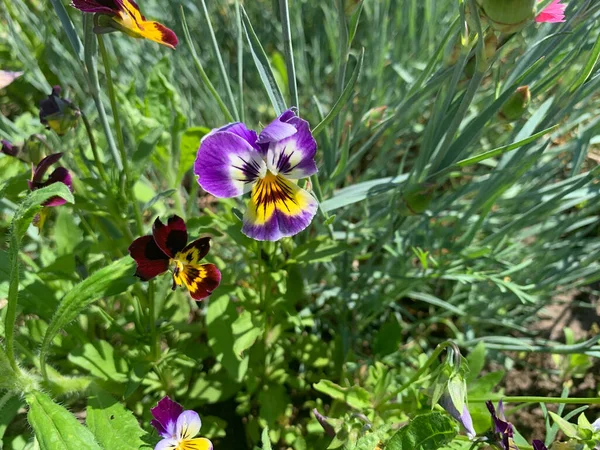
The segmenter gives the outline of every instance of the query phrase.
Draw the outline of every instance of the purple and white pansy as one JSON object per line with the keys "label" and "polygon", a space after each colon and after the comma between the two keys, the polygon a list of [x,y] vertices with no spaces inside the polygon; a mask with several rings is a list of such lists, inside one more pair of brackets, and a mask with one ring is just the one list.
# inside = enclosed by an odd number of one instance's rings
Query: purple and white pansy
{"label": "purple and white pansy", "polygon": [[241,123],[232,123],[212,131],[202,140],[194,166],[194,171],[202,188],[216,197],[223,198],[237,197],[250,192],[251,198],[244,216],[242,232],[251,238],[262,241],[274,241],[297,234],[308,227],[315,215],[318,207],[316,199],[297,184],[298,180],[310,177],[317,172],[315,157],[317,146],[308,122],[298,117],[293,109],[284,112],[258,135]]}
{"label": "purple and white pansy", "polygon": [[213,446],[210,440],[203,438],[194,438],[199,433],[201,426],[201,421],[199,415],[195,412],[191,410],[183,410],[182,406],[172,400],[168,397],[164,397],[151,411],[154,418],[151,422],[152,425],[163,439],[155,446],[155,450],[213,450]]}

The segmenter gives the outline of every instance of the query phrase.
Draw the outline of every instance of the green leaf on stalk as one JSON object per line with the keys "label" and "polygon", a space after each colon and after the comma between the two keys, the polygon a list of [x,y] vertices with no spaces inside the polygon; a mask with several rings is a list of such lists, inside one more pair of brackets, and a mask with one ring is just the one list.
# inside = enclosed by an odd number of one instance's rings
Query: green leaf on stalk
{"label": "green leaf on stalk", "polygon": [[78,316],[81,311],[99,299],[121,293],[134,283],[133,270],[134,263],[129,257],[125,257],[98,271],[77,285],[63,297],[57,311],[51,321],[45,334],[40,353],[40,364],[42,373],[46,375],[45,366],[46,360],[50,345],[57,333]]}
{"label": "green leaf on stalk", "polygon": [[145,444],[141,438],[147,433],[140,426],[133,414],[106,392],[98,387],[93,385],[91,395],[88,400],[86,424],[94,435],[99,443],[106,449],[117,450],[137,450]]}
{"label": "green leaf on stalk", "polygon": [[200,144],[202,138],[211,131],[210,129],[205,127],[189,127],[182,135],[180,143],[180,150],[178,170],[177,181],[176,179],[178,185],[185,175],[191,168],[195,160]]}
{"label": "green leaf on stalk", "polygon": [[427,413],[416,417],[398,431],[389,441],[385,447],[388,450],[436,450],[452,440],[457,433],[455,424],[448,416],[438,412]]}
{"label": "green leaf on stalk", "polygon": [[26,400],[29,406],[29,411],[27,416],[28,420],[34,431],[41,450],[103,450],[96,441],[93,435],[88,428],[79,423],[77,419],[66,409],[62,406],[56,403],[44,393],[37,391],[33,391],[26,396]]}
{"label": "green leaf on stalk", "polygon": [[548,411],[549,415],[551,416],[555,423],[566,436],[570,438],[577,438],[578,434],[577,428],[572,424],[552,411]]}
{"label": "green leaf on stalk", "polygon": [[316,389],[316,390],[330,396],[332,398],[343,402],[356,409],[363,410],[371,407],[371,398],[369,392],[359,386],[354,386],[346,388],[340,386],[329,380],[322,380],[312,386]]}

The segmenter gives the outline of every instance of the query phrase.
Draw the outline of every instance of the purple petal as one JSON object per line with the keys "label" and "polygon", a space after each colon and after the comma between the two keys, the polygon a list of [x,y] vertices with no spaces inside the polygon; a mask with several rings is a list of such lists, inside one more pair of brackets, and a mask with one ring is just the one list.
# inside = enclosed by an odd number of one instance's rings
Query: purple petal
{"label": "purple petal", "polygon": [[186,410],[181,413],[178,418],[176,424],[176,435],[179,440],[188,440],[193,438],[199,433],[201,426],[201,420],[198,414],[194,411],[190,410]]}
{"label": "purple petal", "polygon": [[455,419],[461,424],[467,433],[468,437],[472,439],[477,435],[473,427],[473,423],[470,414],[466,405],[464,405],[463,409],[462,414],[458,412],[449,394],[443,394],[438,403]]}
{"label": "purple petal", "polygon": [[93,0],[72,0],[71,6],[83,12],[90,13],[98,13],[110,15],[118,15],[120,10],[122,7],[121,3],[111,0],[105,0],[101,2]]}
{"label": "purple petal", "polygon": [[535,450],[548,450],[544,443],[542,441],[538,440],[534,440],[532,444],[534,449]]}
{"label": "purple petal", "polygon": [[275,174],[279,173],[284,174],[286,178],[297,180],[311,176],[318,171],[314,158],[317,148],[317,144],[311,133],[309,123],[302,119],[294,117],[289,121],[296,127],[297,132],[291,136],[277,142],[272,142],[269,146],[267,157],[268,169]]}
{"label": "purple petal", "polygon": [[600,431],[600,418],[591,424],[594,431]]}
{"label": "purple petal", "polygon": [[260,144],[266,144],[284,139],[296,133],[296,127],[291,123],[289,123],[291,119],[295,117],[295,114],[293,110],[289,109],[283,113],[276,119],[266,126],[260,134],[257,142]]}
{"label": "purple petal", "polygon": [[155,450],[177,450],[179,443],[177,439],[175,439],[168,438],[162,440],[158,442],[154,449]]}
{"label": "purple petal", "polygon": [[233,134],[237,135],[243,139],[256,149],[260,151],[260,147],[257,144],[258,137],[256,132],[247,128],[246,125],[240,122],[234,122],[236,123],[231,123],[217,129],[214,129],[208,134],[203,138],[203,141],[210,136],[217,133],[226,131]]}
{"label": "purple petal", "polygon": [[158,402],[157,406],[151,409],[151,413],[155,419],[151,421],[152,426],[154,426],[160,435],[165,438],[171,438],[175,437],[176,423],[179,416],[183,411],[183,407],[166,396]]}
{"label": "purple petal", "polygon": [[258,151],[239,135],[226,131],[215,133],[205,138],[200,146],[194,166],[194,173],[199,176],[198,182],[203,189],[216,197],[227,198],[239,196],[250,191],[255,181],[266,173],[266,165]]}
{"label": "purple petal", "polygon": [[242,232],[253,239],[261,241],[276,241],[284,237],[292,236],[307,228],[315,216],[318,206],[317,201],[307,192],[291,181],[280,176],[268,175],[256,183],[252,191],[252,197],[244,217]]}
{"label": "purple petal", "polygon": [[33,172],[32,182],[35,186],[36,183],[41,183],[44,176],[50,166],[58,161],[62,157],[62,153],[55,153],[57,154],[52,154],[42,159]]}

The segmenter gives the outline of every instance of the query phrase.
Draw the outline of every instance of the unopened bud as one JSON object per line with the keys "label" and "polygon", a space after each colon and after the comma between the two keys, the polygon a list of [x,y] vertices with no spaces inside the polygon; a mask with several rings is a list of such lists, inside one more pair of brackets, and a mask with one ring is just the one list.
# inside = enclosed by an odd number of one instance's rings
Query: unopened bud
{"label": "unopened bud", "polygon": [[402,212],[406,215],[417,215],[421,214],[427,210],[432,200],[436,185],[427,183],[419,183],[407,187],[403,193],[404,207]]}
{"label": "unopened bud", "polygon": [[16,157],[19,152],[19,147],[16,146],[10,143],[10,142],[6,140],[2,140],[0,141],[1,147],[1,152],[9,156],[11,156]]}
{"label": "unopened bud", "polygon": [[507,101],[502,108],[499,115],[505,120],[512,121],[519,119],[528,109],[531,99],[531,93],[528,86],[520,86]]}
{"label": "unopened bud", "polygon": [[514,33],[519,31],[526,25],[535,18],[535,14],[536,0],[477,0],[481,13],[495,30],[505,33]]}
{"label": "unopened bud", "polygon": [[40,110],[39,117],[42,124],[56,132],[60,137],[72,128],[76,126],[78,120],[81,114],[80,110],[76,107],[68,100],[60,97],[61,90],[60,86],[56,86],[52,89],[52,93],[45,99],[40,102]]}

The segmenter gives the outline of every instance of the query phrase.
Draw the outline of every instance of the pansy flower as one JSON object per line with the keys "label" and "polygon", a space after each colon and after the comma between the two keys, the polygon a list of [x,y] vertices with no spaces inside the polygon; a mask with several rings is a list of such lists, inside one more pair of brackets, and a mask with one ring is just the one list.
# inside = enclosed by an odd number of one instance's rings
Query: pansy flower
{"label": "pansy flower", "polygon": [[61,136],[76,125],[81,113],[79,109],[70,101],[60,96],[61,90],[61,86],[54,86],[50,95],[45,99],[40,102],[39,118],[41,123]]}
{"label": "pansy flower", "polygon": [[[59,182],[65,184],[72,192],[72,179],[68,170],[63,167],[58,167],[50,174],[48,178],[44,180],[44,177],[51,165],[56,163],[62,157],[62,153],[56,153],[48,156],[41,160],[39,164],[35,167],[32,164],[32,178],[28,182],[29,189],[33,191],[50,185]],[[50,207],[59,206],[64,204],[67,202],[62,198],[57,196],[49,199],[41,205],[43,206]]]}
{"label": "pansy flower", "polygon": [[454,404],[451,397],[448,393],[444,393],[441,397],[439,401],[440,406],[445,410],[456,420],[461,424],[467,433],[467,435],[471,440],[475,438],[476,434],[473,425],[472,418],[468,409],[467,404],[463,405],[463,408],[461,412],[458,411]]}
{"label": "pansy flower", "polygon": [[535,450],[548,450],[544,443],[540,440],[535,440],[532,442],[533,448]]}
{"label": "pansy flower", "polygon": [[[565,16],[564,12],[567,6],[566,4],[561,4],[561,0],[554,0],[536,16],[535,21],[539,23],[545,22],[550,23],[554,23],[565,22]],[[538,3],[542,1],[544,0],[538,0]]]}
{"label": "pansy flower", "polygon": [[492,417],[494,427],[494,431],[497,437],[497,444],[504,450],[518,450],[518,448],[514,442],[513,438],[514,434],[513,425],[505,419],[502,399],[498,404],[498,411],[496,414],[496,409],[491,401],[486,402],[486,405]]}
{"label": "pansy flower", "polygon": [[220,285],[221,273],[214,264],[200,264],[201,260],[208,254],[210,247],[210,237],[200,238],[187,245],[188,237],[185,221],[177,216],[171,216],[165,226],[158,217],[153,224],[152,235],[140,237],[133,242],[128,249],[131,256],[137,264],[137,269],[135,275],[143,281],[147,281],[167,271],[169,267],[173,267],[173,291],[178,286],[185,286],[196,301],[206,298]]}
{"label": "pansy flower", "polygon": [[8,86],[9,85],[16,79],[23,75],[23,71],[10,71],[0,70],[0,89],[2,89]]}
{"label": "pansy flower", "polygon": [[259,135],[241,123],[233,123],[212,131],[204,138],[198,151],[194,167],[195,174],[199,176],[198,182],[205,191],[219,198],[237,197],[250,192],[251,198],[244,216],[242,232],[251,238],[261,241],[276,241],[284,237],[293,236],[308,227],[316,213],[318,205],[314,197],[296,184],[298,180],[309,177],[317,172],[315,157],[317,146],[308,122],[300,118],[291,109],[286,111],[264,129]]}
{"label": "pansy flower", "polygon": [[182,406],[172,400],[168,397],[164,397],[151,411],[154,418],[151,422],[152,425],[163,439],[155,446],[155,450],[212,450],[213,448],[211,441],[205,438],[194,438],[199,433],[201,426],[201,420],[198,414],[191,410],[183,410]]}
{"label": "pansy flower", "polygon": [[121,31],[134,38],[145,38],[174,49],[178,43],[178,39],[174,32],[160,23],[155,21],[148,21],[141,13],[139,7],[134,0],[72,0],[72,6],[83,12],[97,14],[94,31],[99,34],[117,31]]}

